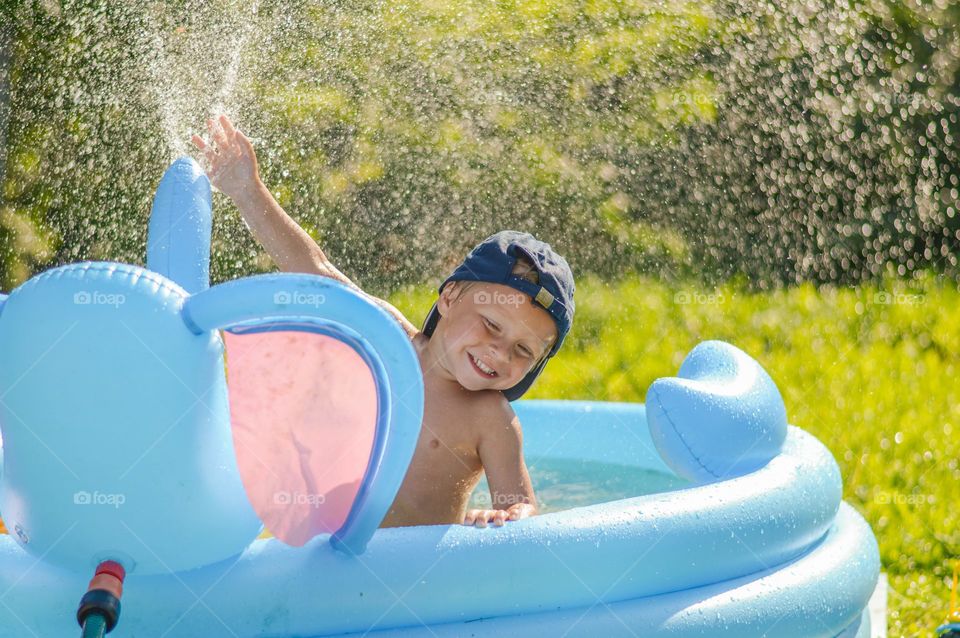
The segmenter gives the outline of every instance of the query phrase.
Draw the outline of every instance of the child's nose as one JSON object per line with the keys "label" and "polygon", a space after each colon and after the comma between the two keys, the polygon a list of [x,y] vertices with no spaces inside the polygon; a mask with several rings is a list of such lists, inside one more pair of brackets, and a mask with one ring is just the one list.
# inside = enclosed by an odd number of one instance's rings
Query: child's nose
{"label": "child's nose", "polygon": [[503,338],[499,338],[491,341],[490,346],[491,356],[495,362],[501,362],[510,363],[512,358],[510,345],[505,342]]}

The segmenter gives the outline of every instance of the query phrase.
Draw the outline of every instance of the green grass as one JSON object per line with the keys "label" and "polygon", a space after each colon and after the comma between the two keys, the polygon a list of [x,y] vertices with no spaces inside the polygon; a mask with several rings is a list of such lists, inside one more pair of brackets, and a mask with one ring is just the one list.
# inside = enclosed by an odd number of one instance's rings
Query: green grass
{"label": "green grass", "polygon": [[[578,281],[576,324],[561,352],[526,397],[643,402],[648,385],[657,377],[674,375],[687,352],[702,340],[719,339],[733,343],[757,359],[776,381],[785,399],[789,421],[814,434],[830,448],[840,466],[844,482],[844,498],[865,517],[878,537],[883,568],[890,580],[888,627],[890,636],[931,636],[948,612],[952,563],[960,549],[960,395],[956,379],[960,373],[960,295],[955,284],[928,279],[912,282],[897,280],[856,288],[833,288],[805,285],[775,292],[749,293],[732,284],[713,290],[671,287],[649,279],[634,278],[611,284],[592,279]],[[396,294],[390,300],[415,321],[421,320],[435,297],[435,290],[420,288]]]}

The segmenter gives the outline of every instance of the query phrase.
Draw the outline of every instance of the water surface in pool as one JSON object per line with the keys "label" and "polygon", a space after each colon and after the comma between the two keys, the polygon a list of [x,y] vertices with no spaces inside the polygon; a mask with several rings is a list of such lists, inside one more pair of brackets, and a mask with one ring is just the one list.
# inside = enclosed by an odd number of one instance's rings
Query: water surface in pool
{"label": "water surface in pool", "polygon": [[[570,459],[544,458],[529,462],[528,467],[542,514],[653,493],[670,491],[687,486],[688,482],[675,476],[643,468],[593,461]],[[487,480],[483,477],[472,494],[468,507],[472,509],[489,508],[491,500]]]}

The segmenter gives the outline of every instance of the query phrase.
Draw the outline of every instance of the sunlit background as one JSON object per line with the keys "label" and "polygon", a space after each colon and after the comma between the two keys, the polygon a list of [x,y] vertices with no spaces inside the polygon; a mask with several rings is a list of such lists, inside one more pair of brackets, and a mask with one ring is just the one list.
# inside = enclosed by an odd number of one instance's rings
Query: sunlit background
{"label": "sunlit background", "polygon": [[[337,266],[369,292],[390,298],[418,324],[444,278],[474,243],[503,227],[533,232],[567,257],[578,277],[576,322],[568,343],[535,387],[531,397],[642,401],[652,379],[674,374],[685,353],[702,339],[723,338],[758,358],[781,387],[791,421],[815,434],[833,451],[843,474],[846,498],[867,518],[877,535],[890,585],[890,636],[929,636],[946,614],[952,563],[960,548],[960,391],[960,264],[960,5],[954,0],[743,0],[684,2],[589,0],[206,1],[186,2],[0,0],[0,287],[5,292],[48,267],[89,259],[143,264],[150,201],[162,173],[213,113],[227,113],[254,140],[265,181],[289,213],[315,238]],[[275,269],[229,201],[216,195],[212,273],[215,282]]]}

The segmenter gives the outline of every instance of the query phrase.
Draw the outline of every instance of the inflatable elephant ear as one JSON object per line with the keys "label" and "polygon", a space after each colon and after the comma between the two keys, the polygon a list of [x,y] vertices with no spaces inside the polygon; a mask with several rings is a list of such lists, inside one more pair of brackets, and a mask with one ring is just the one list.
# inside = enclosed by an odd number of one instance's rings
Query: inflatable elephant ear
{"label": "inflatable elephant ear", "polygon": [[332,279],[309,275],[284,274],[253,277],[216,286],[191,298],[184,306],[184,319],[201,331],[225,329],[227,379],[234,447],[246,493],[262,521],[275,536],[291,545],[300,546],[318,534],[332,533],[335,547],[360,552],[390,507],[415,449],[423,406],[422,377],[413,347],[397,322],[374,304]]}
{"label": "inflatable elephant ear", "polygon": [[357,496],[374,447],[378,408],[377,383],[367,363],[358,351],[340,339],[321,333],[319,325],[308,326],[309,332],[281,323],[245,329],[230,329],[225,335],[232,430],[239,467],[249,497],[271,533],[288,544],[299,546],[320,533],[334,533],[345,525]]}

